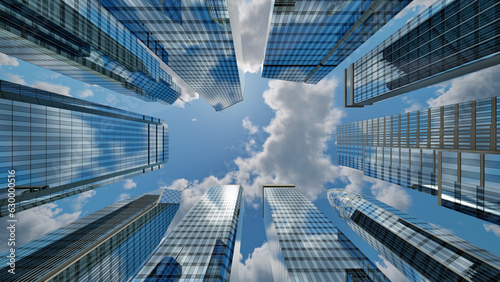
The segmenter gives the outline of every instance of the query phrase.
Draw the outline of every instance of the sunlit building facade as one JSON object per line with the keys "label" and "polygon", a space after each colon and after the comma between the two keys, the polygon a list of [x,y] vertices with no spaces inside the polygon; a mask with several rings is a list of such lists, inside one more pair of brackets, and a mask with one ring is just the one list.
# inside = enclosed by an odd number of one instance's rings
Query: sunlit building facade
{"label": "sunlit building facade", "polygon": [[339,230],[322,214],[320,210],[293,185],[277,184],[275,185],[263,185],[263,214],[270,255],[273,277],[275,282],[327,281],[389,281],[381,271]]}
{"label": "sunlit building facade", "polygon": [[360,170],[366,175],[433,195],[438,196],[438,204],[494,223],[500,223],[500,148],[500,128],[497,122],[500,118],[500,100],[496,97],[439,107],[341,125],[337,127],[337,164]]}
{"label": "sunlit building facade", "polygon": [[3,266],[0,276],[0,281],[128,281],[139,269],[141,265],[151,254],[160,242],[177,211],[180,205],[181,191],[170,190],[161,188],[152,192],[130,199],[120,201],[21,246],[16,248],[15,275],[6,271],[11,267]]}
{"label": "sunlit building facade", "polygon": [[450,0],[438,0],[433,4],[352,65],[345,71],[346,93],[346,106],[363,106],[398,95],[447,80],[472,72],[495,65],[500,63],[500,20],[498,14],[500,7],[500,2],[492,0],[487,1],[477,0],[470,1]]}
{"label": "sunlit building facade", "polygon": [[276,0],[272,9],[272,15],[262,73],[262,77],[298,82],[317,83],[410,3],[411,0],[397,0],[339,1],[313,0],[306,1],[288,0]]}
{"label": "sunlit building facade", "polygon": [[48,0],[44,1],[32,0],[15,0],[11,1],[0,1],[0,52],[53,71],[93,85],[98,85],[122,94],[130,95],[148,101],[158,101],[170,104],[174,103],[181,94],[180,88],[172,82],[172,77],[162,70],[157,60],[139,43],[134,35],[95,0]]}
{"label": "sunlit building facade", "polygon": [[142,267],[139,272],[131,281],[234,281],[238,279],[237,267],[239,262],[243,214],[243,187],[239,185],[213,185],[205,193],[162,242],[155,252]]}
{"label": "sunlit building facade", "polygon": [[[160,119],[86,101],[0,80],[0,166],[5,172],[15,170],[15,198],[16,212],[54,201],[157,169],[162,168],[169,158],[168,143],[168,126]],[[1,216],[9,215],[7,180],[0,190],[0,208]]]}
{"label": "sunlit building facade", "polygon": [[215,110],[219,111],[243,100],[242,90],[243,74],[238,68],[237,61],[242,61],[242,54],[241,37],[239,29],[239,20],[238,1],[226,0],[208,0],[202,1],[194,0],[144,1],[97,0],[106,9],[156,55],[159,60],[167,65],[209,103]]}
{"label": "sunlit building facade", "polygon": [[328,193],[329,202],[336,210],[342,219],[359,235],[392,264],[412,281],[500,281],[500,256],[494,254],[468,242],[435,225],[420,220],[370,197],[347,191],[343,189],[330,189]]}

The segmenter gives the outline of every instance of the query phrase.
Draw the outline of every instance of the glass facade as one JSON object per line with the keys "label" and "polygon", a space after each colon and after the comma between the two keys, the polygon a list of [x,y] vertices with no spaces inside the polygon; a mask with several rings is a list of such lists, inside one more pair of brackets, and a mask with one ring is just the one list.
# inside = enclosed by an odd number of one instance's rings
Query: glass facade
{"label": "glass facade", "polygon": [[485,99],[378,118],[337,126],[337,164],[361,170],[365,175],[438,196],[438,201],[440,205],[495,223],[500,223],[500,178],[498,177],[500,169],[500,125],[498,121],[500,117],[500,99],[494,98]]}
{"label": "glass facade", "polygon": [[412,281],[500,281],[500,257],[451,234],[447,231],[429,223],[422,221],[370,197],[350,192],[343,189],[332,189],[327,192],[330,203],[337,211],[342,219],[360,236]]}
{"label": "glass facade", "polygon": [[262,74],[266,78],[277,79],[314,84],[318,82],[411,2],[411,0],[370,0],[354,1],[344,0],[338,1],[316,0],[303,1],[297,0],[275,0],[274,4]]}
{"label": "glass facade", "polygon": [[201,1],[197,0],[134,1],[114,0],[99,0],[97,1],[128,29],[162,61],[166,64],[209,103],[217,112],[243,100],[242,90],[243,74],[238,71],[237,58],[242,61],[241,38],[239,31],[238,1],[214,0]]}
{"label": "glass facade", "polygon": [[493,0],[439,0],[429,7],[356,62],[353,68],[352,79],[346,76],[346,80],[352,80],[354,86],[347,95],[353,95],[350,104],[358,106],[368,105],[378,101],[408,92],[500,63],[500,2]]}
{"label": "glass facade", "polygon": [[159,189],[132,199],[122,200],[26,244],[16,249],[16,267],[15,276],[7,272],[8,266],[3,268],[0,277],[0,281],[126,281],[139,270],[140,265],[148,258],[160,242],[179,207],[181,196],[181,191]]}
{"label": "glass facade", "polygon": [[237,280],[237,266],[239,262],[241,234],[243,214],[243,188],[239,185],[214,185],[207,191],[174,229],[164,240],[154,253],[142,267],[139,273],[130,281],[230,281]]}
{"label": "glass facade", "polygon": [[[162,120],[86,101],[0,80],[0,166],[3,171],[15,170],[16,192],[15,202],[17,211],[24,210],[154,170],[162,167],[168,161],[168,127]],[[8,188],[6,183],[0,190],[1,217],[8,214]]]}
{"label": "glass facade", "polygon": [[34,64],[90,84],[98,85],[123,94],[130,95],[149,101],[159,101],[169,104],[174,103],[181,94],[180,88],[172,82],[172,78],[160,68],[158,61],[138,42],[136,37],[95,0],[14,0],[10,1],[0,1],[0,52],[4,53]]}
{"label": "glass facade", "polygon": [[312,202],[305,197],[294,185],[263,185],[263,214],[271,260],[274,282],[329,281],[389,281],[385,276],[354,244],[325,217]]}

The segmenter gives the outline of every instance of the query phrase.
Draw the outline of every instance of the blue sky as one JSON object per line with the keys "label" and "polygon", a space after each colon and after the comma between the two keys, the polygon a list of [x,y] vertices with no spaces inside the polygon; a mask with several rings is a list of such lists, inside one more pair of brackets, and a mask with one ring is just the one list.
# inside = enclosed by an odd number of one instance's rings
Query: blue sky
{"label": "blue sky", "polygon": [[500,90],[500,68],[495,67],[397,97],[360,109],[343,109],[342,77],[343,69],[379,43],[432,1],[415,1],[399,15],[317,85],[308,85],[260,78],[260,67],[265,43],[270,0],[256,0],[240,3],[240,16],[244,58],[239,64],[245,71],[244,101],[221,112],[215,112],[212,107],[188,88],[183,88],[183,99],[190,102],[170,106],[158,103],[149,103],[95,86],[91,86],[4,55],[0,55],[0,78],[160,118],[166,121],[170,129],[170,160],[162,169],[20,213],[18,234],[21,241],[30,240],[104,207],[122,198],[136,196],[164,186],[174,189],[181,189],[193,183],[183,194],[182,204],[177,217],[177,222],[212,184],[241,184],[245,189],[246,203],[241,252],[244,281],[269,281],[271,276],[261,210],[260,188],[263,183],[294,183],[369,257],[381,265],[385,272],[395,281],[405,281],[398,272],[388,265],[339,218],[326,200],[326,194],[318,185],[328,188],[347,188],[371,195],[412,215],[450,230],[453,234],[500,255],[500,227],[439,206],[435,197],[363,176],[359,171],[335,166],[335,129],[338,124],[395,114],[407,111],[493,96]]}

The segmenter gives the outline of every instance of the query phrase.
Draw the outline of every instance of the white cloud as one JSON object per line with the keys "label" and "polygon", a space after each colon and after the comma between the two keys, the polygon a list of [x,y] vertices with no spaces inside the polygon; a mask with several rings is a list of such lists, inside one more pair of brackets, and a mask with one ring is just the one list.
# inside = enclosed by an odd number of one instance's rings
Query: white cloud
{"label": "white cloud", "polygon": [[106,100],[109,104],[113,103],[116,99],[116,96],[115,95],[110,93],[110,94],[107,95]]}
{"label": "white cloud", "polygon": [[124,189],[129,190],[133,188],[137,187],[137,183],[136,183],[131,179],[127,179],[126,178],[125,183],[123,187]]}
{"label": "white cloud", "polygon": [[21,84],[21,85],[25,85],[27,84],[25,80],[24,81],[24,77],[16,74],[7,74],[7,76],[8,80],[14,83]]}
{"label": "white cloud", "polygon": [[416,0],[418,1],[413,1],[399,13],[394,17],[394,19],[398,19],[403,17],[409,13],[411,12],[416,14],[420,13],[433,4],[437,0]]}
{"label": "white cloud", "polygon": [[195,122],[197,121],[197,118],[192,118],[192,121]]}
{"label": "white cloud", "polygon": [[74,201],[72,207],[75,211],[80,211],[85,204],[87,204],[91,197],[92,198],[96,193],[96,191],[94,190],[90,190],[79,194]]}
{"label": "white cloud", "polygon": [[423,106],[417,101],[413,99],[406,97],[408,96],[403,96],[402,99],[403,102],[409,105],[409,107],[404,109],[403,112],[406,113],[416,111],[423,109]]}
{"label": "white cloud", "polygon": [[127,193],[122,193],[118,196],[117,201],[121,201],[127,199],[129,199],[131,196],[131,194]]}
{"label": "white cloud", "polygon": [[70,93],[70,89],[69,87],[58,84],[48,83],[50,82],[37,81],[39,82],[36,82],[32,85],[31,86],[35,88],[44,90],[48,91],[71,97]]}
{"label": "white cloud", "polygon": [[93,91],[89,89],[84,89],[86,90],[81,91],[79,95],[80,98],[85,98],[90,97],[94,95]]}
{"label": "white cloud", "polygon": [[238,281],[252,282],[273,281],[272,269],[271,269],[269,252],[268,247],[268,243],[266,242],[260,247],[255,248],[252,254],[249,254],[248,258],[242,264],[241,259],[243,258],[241,254],[239,254],[240,258],[238,269]]}
{"label": "white cloud", "polygon": [[17,59],[15,58],[2,53],[0,53],[0,67],[1,65],[12,66],[19,66],[19,63]]}
{"label": "white cloud", "polygon": [[248,130],[250,134],[254,134],[258,132],[259,130],[257,126],[253,125],[254,124],[250,121],[248,116],[242,120],[242,124],[244,128]]}
{"label": "white cloud", "polygon": [[435,107],[469,101],[497,96],[500,90],[500,65],[492,67],[457,78],[453,80],[435,86],[441,87],[435,92],[437,97],[429,99],[427,103],[431,107]]}
{"label": "white cloud", "polygon": [[491,224],[483,224],[484,227],[487,232],[492,232],[498,237],[500,237],[500,227],[499,225]]}
{"label": "white cloud", "polygon": [[382,263],[381,263],[377,261],[375,263],[380,270],[388,277],[390,281],[395,282],[409,282],[410,280],[387,260],[382,256],[380,254],[379,257],[382,261]]}
{"label": "white cloud", "polygon": [[268,29],[270,18],[271,5],[272,1],[270,0],[256,0],[250,1],[240,0],[239,4],[240,10],[240,21],[243,55],[243,62],[238,62],[238,65],[246,72],[256,73],[260,69],[264,56],[264,52],[266,45],[266,41],[268,34]]}
{"label": "white cloud", "polygon": [[[16,216],[18,221],[16,227],[16,247],[44,235],[47,233],[64,226],[78,219],[81,213],[80,211],[72,213],[62,213],[62,209],[57,207],[57,205],[53,203],[49,203],[44,205],[32,208],[28,210],[17,213]],[[0,231],[1,238],[7,238],[8,234],[6,233],[7,229],[5,228]],[[3,243],[0,246],[0,252],[7,251],[7,245]],[[6,222],[1,226],[9,226]],[[6,217],[1,220],[6,220]]]}

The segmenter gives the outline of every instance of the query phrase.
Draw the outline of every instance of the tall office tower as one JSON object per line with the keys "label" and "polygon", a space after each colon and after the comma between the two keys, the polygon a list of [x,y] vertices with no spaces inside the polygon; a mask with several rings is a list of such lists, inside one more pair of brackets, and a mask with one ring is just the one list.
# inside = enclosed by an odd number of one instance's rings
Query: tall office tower
{"label": "tall office tower", "polygon": [[159,101],[170,104],[174,103],[181,94],[179,87],[172,82],[172,78],[160,68],[159,64],[137,40],[135,36],[129,31],[95,0],[81,0],[77,1],[63,0],[0,0],[0,52],[4,53],[34,64],[90,84],[99,85],[122,94],[131,95],[147,101]]}
{"label": "tall office tower", "polygon": [[422,221],[370,197],[350,192],[343,189],[332,189],[327,192],[330,204],[335,207],[341,218],[359,235],[392,264],[412,281],[500,281],[500,256],[494,254],[453,235],[449,232],[432,224]]}
{"label": "tall office tower", "polygon": [[360,59],[345,70],[345,106],[363,106],[398,95],[450,79],[500,63],[500,18],[499,14],[500,2],[492,0],[473,0],[469,1],[459,0],[439,0],[432,5]]}
{"label": "tall office tower", "polygon": [[305,281],[389,281],[381,271],[340,231],[323,215],[313,203],[309,200],[293,185],[263,185],[263,214],[270,254],[274,281],[279,282],[290,281],[294,282]]}
{"label": "tall office tower", "polygon": [[500,100],[496,97],[389,116],[337,126],[337,164],[361,170],[366,175],[430,194],[438,196],[438,204],[500,225],[500,180],[498,171],[500,167],[500,128],[498,124],[500,117]]}
{"label": "tall office tower", "polygon": [[152,192],[130,199],[120,201],[21,246],[16,248],[15,275],[7,272],[10,266],[1,266],[0,281],[127,281],[138,271],[140,266],[151,254],[160,242],[177,211],[180,203],[181,191],[159,189]]}
{"label": "tall office tower", "polygon": [[201,198],[167,237],[163,241],[154,253],[142,267],[139,273],[130,281],[230,281],[237,280],[238,276],[237,269],[239,259],[243,214],[243,188],[239,185],[213,185]]}
{"label": "tall office tower", "polygon": [[[6,172],[14,169],[16,211],[24,210],[144,173],[161,167],[168,161],[168,127],[162,120],[78,99],[28,87],[0,80],[0,168]],[[8,186],[6,181],[0,188],[0,215],[4,216],[10,213]]]}
{"label": "tall office tower", "polygon": [[339,0],[310,0],[306,1],[288,0],[275,0],[274,4],[263,68],[262,76],[268,78],[316,84],[329,73],[347,57],[411,2],[411,0],[373,0],[361,1]]}
{"label": "tall office tower", "polygon": [[177,0],[161,1],[157,0],[139,1],[107,0],[98,0],[100,4],[128,29],[163,62],[167,65],[208,102],[215,110],[219,111],[243,100],[241,85],[243,81],[243,73],[238,70],[237,60],[242,61],[241,37],[239,29],[238,1],[228,0]]}

